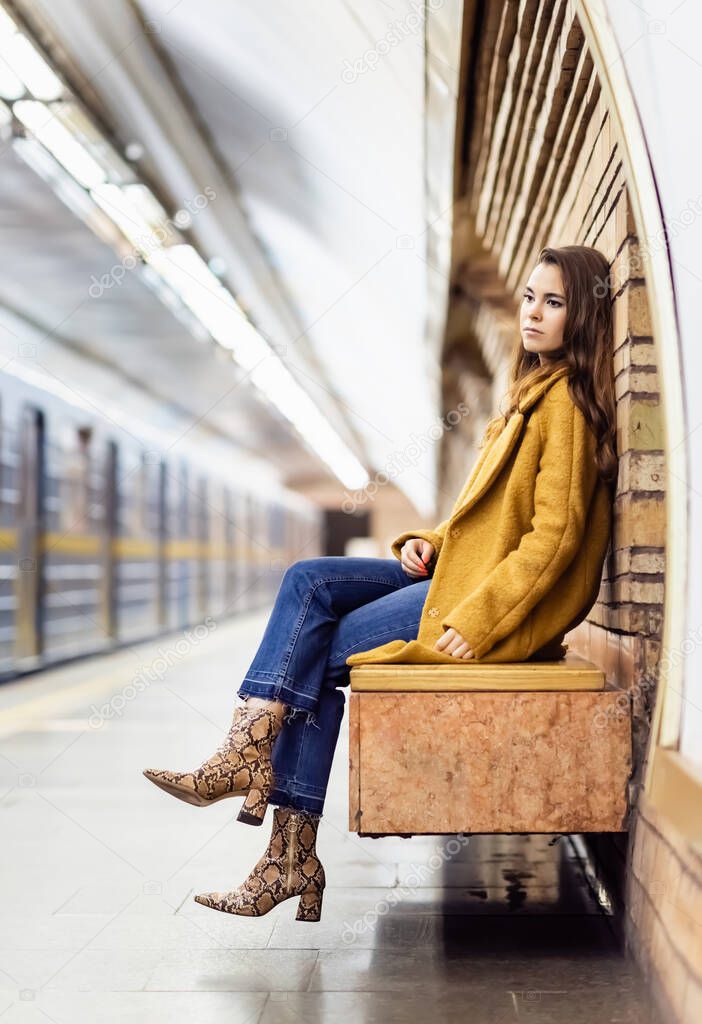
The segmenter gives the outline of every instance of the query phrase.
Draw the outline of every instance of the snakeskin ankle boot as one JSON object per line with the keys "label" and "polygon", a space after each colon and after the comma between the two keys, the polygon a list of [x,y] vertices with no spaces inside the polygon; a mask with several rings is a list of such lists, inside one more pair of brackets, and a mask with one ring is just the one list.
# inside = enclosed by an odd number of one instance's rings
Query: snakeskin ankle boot
{"label": "snakeskin ankle boot", "polygon": [[195,901],[210,908],[242,916],[261,916],[269,912],[276,905],[293,896],[299,896],[296,921],[320,921],[325,875],[324,869],[316,853],[316,835],[321,816],[286,806],[275,807],[272,832],[268,846],[248,877],[238,888],[228,892],[210,892],[194,896]]}
{"label": "snakeskin ankle boot", "polygon": [[190,772],[178,772],[159,769],[147,769],[142,773],[157,786],[180,799],[197,806],[205,806],[228,797],[247,796],[236,820],[253,825],[262,825],[274,781],[271,757],[273,743],[283,725],[282,715],[266,707],[251,707],[245,702],[236,706],[228,735],[216,752],[198,768]]}

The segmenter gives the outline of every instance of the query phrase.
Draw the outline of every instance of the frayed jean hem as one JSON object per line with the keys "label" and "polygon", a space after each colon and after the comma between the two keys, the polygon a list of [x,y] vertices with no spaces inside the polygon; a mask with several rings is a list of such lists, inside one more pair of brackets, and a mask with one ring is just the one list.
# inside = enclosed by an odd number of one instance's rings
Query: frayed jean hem
{"label": "frayed jean hem", "polygon": [[295,809],[305,811],[313,814],[322,815],[324,804],[324,798],[316,799],[312,797],[299,795],[293,792],[289,793],[279,789],[274,789],[269,796],[268,803],[273,805],[294,807]]}
{"label": "frayed jean hem", "polygon": [[250,696],[273,700],[279,700],[288,706],[283,719],[284,723],[290,721],[297,715],[304,712],[307,716],[306,722],[319,729],[316,712],[317,699],[300,694],[283,684],[257,682],[245,679],[237,692],[238,696],[244,701]]}

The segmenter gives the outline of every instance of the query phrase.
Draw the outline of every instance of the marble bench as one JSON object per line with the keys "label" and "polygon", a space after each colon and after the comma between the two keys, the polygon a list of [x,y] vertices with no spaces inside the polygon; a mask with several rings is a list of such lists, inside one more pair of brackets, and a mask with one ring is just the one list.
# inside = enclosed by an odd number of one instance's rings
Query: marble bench
{"label": "marble bench", "polygon": [[349,704],[349,829],[361,836],[474,833],[570,833],[627,831],[628,785],[631,772],[631,718],[627,707],[622,711],[621,690],[606,688],[604,672],[591,662],[569,653],[561,661],[441,665],[367,665],[351,668]]}

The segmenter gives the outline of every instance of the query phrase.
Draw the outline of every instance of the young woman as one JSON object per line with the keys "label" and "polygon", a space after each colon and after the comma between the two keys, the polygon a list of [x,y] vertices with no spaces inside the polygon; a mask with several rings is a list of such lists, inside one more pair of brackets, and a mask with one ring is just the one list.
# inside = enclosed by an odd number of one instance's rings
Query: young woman
{"label": "young woman", "polygon": [[610,534],[613,494],[617,475],[611,305],[608,261],[597,249],[581,246],[543,248],[525,286],[519,316],[520,342],[515,351],[506,410],[488,421],[479,456],[449,517],[433,530],[409,530],[392,541],[393,558],[321,557],[297,561],[286,571],[261,643],[237,693],[240,698],[228,736],[213,756],[191,773],[149,769],[143,773],[161,789],[199,807],[229,796],[246,796],[237,820],[259,826],[269,802],[275,804],[270,844],[243,883],[230,892],[194,896],[204,906],[239,915],[259,917],[287,898],[300,896],[296,920],[319,921],[326,875],[316,852],[316,838],[345,701],[350,665],[373,662],[432,663],[558,659],[564,655],[563,636],[585,617],[597,597]]}

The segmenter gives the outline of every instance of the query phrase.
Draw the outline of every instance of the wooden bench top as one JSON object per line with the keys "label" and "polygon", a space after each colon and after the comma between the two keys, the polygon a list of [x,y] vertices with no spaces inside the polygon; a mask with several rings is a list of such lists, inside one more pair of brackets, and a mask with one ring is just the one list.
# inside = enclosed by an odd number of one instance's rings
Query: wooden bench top
{"label": "wooden bench top", "polygon": [[456,666],[448,665],[365,665],[352,667],[350,675],[350,690],[355,691],[389,691],[393,692],[430,691],[581,691],[604,690],[606,685],[605,672],[595,664],[570,652],[560,661],[551,662],[477,663],[471,665],[457,662]]}

